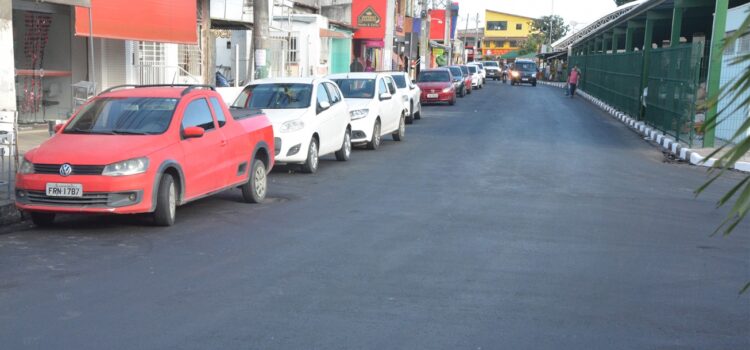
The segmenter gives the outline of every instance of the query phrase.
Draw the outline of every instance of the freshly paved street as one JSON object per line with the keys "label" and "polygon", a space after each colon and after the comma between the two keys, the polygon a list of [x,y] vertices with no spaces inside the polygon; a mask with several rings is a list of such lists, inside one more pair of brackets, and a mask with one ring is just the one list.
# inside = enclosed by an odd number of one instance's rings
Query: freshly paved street
{"label": "freshly paved street", "polygon": [[713,209],[717,198],[741,177],[732,173],[696,200],[692,192],[705,180],[705,168],[663,162],[662,152],[582,99],[565,99],[558,88],[525,86],[513,87],[490,81],[487,87],[459,100],[456,106],[425,106],[424,118],[408,128],[405,143],[386,142],[379,151],[355,150],[351,162],[323,161],[318,175],[297,174],[278,167],[270,176],[270,202],[262,205],[242,204],[238,189],[179,208],[176,226],[165,228],[149,227],[145,218],[67,217],[53,230],[26,228],[0,236],[0,347],[6,349],[696,349],[750,349],[750,297],[736,294],[750,278],[750,223],[746,222],[730,237],[708,237],[727,212]]}

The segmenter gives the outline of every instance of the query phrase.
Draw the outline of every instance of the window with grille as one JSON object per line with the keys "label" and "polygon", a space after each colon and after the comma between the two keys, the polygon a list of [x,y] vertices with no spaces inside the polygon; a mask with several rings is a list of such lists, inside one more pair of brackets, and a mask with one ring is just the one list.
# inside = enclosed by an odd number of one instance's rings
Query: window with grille
{"label": "window with grille", "polygon": [[288,63],[296,63],[298,62],[297,53],[298,55],[297,44],[297,37],[292,36],[289,39]]}
{"label": "window with grille", "polygon": [[189,76],[199,77],[202,75],[201,64],[201,53],[199,45],[192,45],[178,44],[178,65],[180,68],[180,75],[184,76],[191,75]]}
{"label": "window with grille", "polygon": [[321,48],[320,63],[322,64],[326,64],[329,58],[329,48],[330,40],[331,39],[323,37],[325,38],[321,38]]}
{"label": "window with grille", "polygon": [[750,36],[745,35],[747,36],[743,36],[738,39],[737,49],[737,53],[746,53],[750,52]]}

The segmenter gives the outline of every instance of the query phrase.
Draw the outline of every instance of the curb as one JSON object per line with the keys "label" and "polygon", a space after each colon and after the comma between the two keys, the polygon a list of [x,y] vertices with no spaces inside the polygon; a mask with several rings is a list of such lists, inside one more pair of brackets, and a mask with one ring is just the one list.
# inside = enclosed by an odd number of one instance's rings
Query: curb
{"label": "curb", "polygon": [[[623,123],[643,136],[647,139],[655,142],[664,149],[680,159],[693,165],[707,167],[712,167],[717,160],[716,158],[711,158],[707,159],[696,152],[680,144],[670,137],[651,127],[640,121],[638,121],[613,107],[581,90],[577,90],[576,93]],[[750,162],[736,162],[730,169],[746,172],[750,172]],[[539,81],[540,84],[560,88],[565,88],[566,84],[564,83]]]}
{"label": "curb", "polygon": [[0,202],[0,226],[3,226],[17,223],[23,221],[23,217],[20,211],[17,210],[13,201],[6,202]]}

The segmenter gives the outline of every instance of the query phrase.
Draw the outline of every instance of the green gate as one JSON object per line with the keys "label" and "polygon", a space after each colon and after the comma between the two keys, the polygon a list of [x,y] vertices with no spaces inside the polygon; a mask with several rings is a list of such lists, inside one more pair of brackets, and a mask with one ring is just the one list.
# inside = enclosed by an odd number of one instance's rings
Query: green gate
{"label": "green gate", "polygon": [[349,72],[349,68],[351,61],[351,39],[343,39],[333,38],[331,41],[331,53],[330,72],[331,74],[338,73],[345,73]]}
{"label": "green gate", "polygon": [[606,54],[599,54],[584,56],[570,56],[569,61],[569,70],[577,64],[582,74],[578,84],[580,88],[590,94],[633,117],[638,118],[640,111],[641,81],[643,60],[643,54],[639,52],[628,52],[630,53]]}
{"label": "green gate", "polygon": [[704,50],[702,43],[690,43],[671,48],[653,49],[650,53],[649,68],[645,114],[645,120],[648,124],[661,131],[674,137],[679,141],[686,142],[692,147],[696,135],[695,124],[696,100],[700,77],[701,65]]}

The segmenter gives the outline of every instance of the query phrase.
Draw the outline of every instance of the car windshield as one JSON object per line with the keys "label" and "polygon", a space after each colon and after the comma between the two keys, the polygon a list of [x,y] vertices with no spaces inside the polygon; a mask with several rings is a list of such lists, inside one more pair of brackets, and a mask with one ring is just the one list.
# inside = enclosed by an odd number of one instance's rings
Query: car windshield
{"label": "car windshield", "polygon": [[334,79],[333,81],[337,84],[346,98],[354,98],[369,99],[374,97],[375,91],[375,79]]}
{"label": "car windshield", "polygon": [[310,106],[312,91],[312,85],[300,83],[272,83],[247,86],[240,94],[232,106],[232,107],[237,108],[276,109],[291,109],[306,108]]}
{"label": "car windshield", "polygon": [[450,82],[451,80],[450,73],[447,71],[424,71],[420,73],[418,82]]}
{"label": "car windshield", "polygon": [[403,74],[396,74],[392,75],[392,77],[394,80],[398,88],[405,88],[407,87],[406,82],[406,80]]}
{"label": "car windshield", "polygon": [[487,62],[483,62],[484,67],[485,66],[492,67],[499,67],[498,63],[496,62],[491,61]]}
{"label": "car windshield", "polygon": [[460,78],[463,74],[460,67],[451,67],[449,68],[453,77],[457,79]]}
{"label": "car windshield", "polygon": [[472,73],[477,73],[478,70],[476,66],[472,65],[471,66],[467,66],[467,68],[470,72],[470,73],[474,74]]}
{"label": "car windshield", "polygon": [[94,134],[113,134],[136,135],[159,134],[165,132],[168,128],[178,101],[176,98],[155,98],[134,97],[130,98],[98,98],[85,106],[66,127],[63,132],[71,134],[79,133]]}
{"label": "car windshield", "polygon": [[517,62],[516,65],[516,70],[527,71],[536,71],[536,64],[531,62]]}
{"label": "car windshield", "polygon": [[468,67],[466,66],[460,66],[460,68],[463,74],[469,74],[470,72]]}

